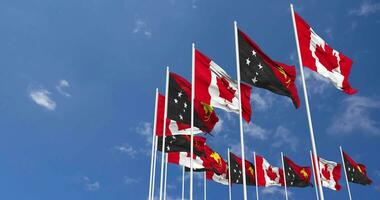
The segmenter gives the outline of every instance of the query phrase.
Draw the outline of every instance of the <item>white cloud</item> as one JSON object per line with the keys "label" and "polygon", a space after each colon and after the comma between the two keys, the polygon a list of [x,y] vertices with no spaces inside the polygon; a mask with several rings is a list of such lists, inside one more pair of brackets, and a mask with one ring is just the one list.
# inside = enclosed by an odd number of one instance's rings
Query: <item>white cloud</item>
{"label": "white cloud", "polygon": [[60,80],[57,86],[56,87],[57,91],[62,95],[68,97],[72,96],[71,95],[63,90],[66,88],[69,88],[70,86],[69,82],[66,80]]}
{"label": "white cloud", "polygon": [[250,124],[244,124],[244,133],[251,137],[262,140],[266,140],[268,137],[270,133],[269,131],[253,123],[248,123]]}
{"label": "white cloud", "polygon": [[197,0],[192,0],[192,8],[195,9],[198,7],[197,4]]}
{"label": "white cloud", "polygon": [[141,182],[141,178],[137,178],[125,177],[124,180],[125,183],[128,184],[136,184]]}
{"label": "white cloud", "polygon": [[332,30],[331,26],[330,28],[325,29],[325,31],[324,31],[328,38],[331,39],[333,38]]}
{"label": "white cloud", "polygon": [[[241,155],[241,147],[240,140],[237,142],[233,142],[235,143],[228,145],[231,147],[230,150],[231,152],[237,155]],[[245,148],[245,152],[248,152],[248,148],[246,144],[244,147]]]}
{"label": "white cloud", "polygon": [[293,62],[295,62],[297,57],[297,53],[298,52],[294,51],[289,55],[289,60]]}
{"label": "white cloud", "polygon": [[134,158],[135,156],[138,152],[138,151],[134,149],[131,145],[127,144],[122,144],[124,145],[116,146],[115,149],[118,150],[120,153],[127,154],[129,157]]}
{"label": "white cloud", "polygon": [[377,178],[380,178],[380,170],[375,170],[374,173]]}
{"label": "white cloud", "polygon": [[50,93],[48,90],[44,89],[31,89],[29,93],[30,98],[38,105],[43,107],[51,111],[54,111],[56,108],[56,103],[49,97]]}
{"label": "white cloud", "polygon": [[135,25],[133,31],[134,34],[136,34],[140,33],[146,36],[146,37],[150,37],[152,36],[152,32],[151,31],[148,27],[147,23],[144,21],[140,19],[136,19],[135,21]]}
{"label": "white cloud", "polygon": [[213,133],[218,134],[223,130],[223,125],[224,121],[219,117],[219,121],[218,122],[215,126],[213,130]]}
{"label": "white cloud", "polygon": [[152,123],[146,122],[142,122],[136,127],[135,131],[139,134],[146,138],[146,139],[150,144],[152,141],[152,136],[153,132]]}
{"label": "white cloud", "polygon": [[[314,94],[323,94],[328,86],[330,85],[329,80],[328,80],[315,72],[305,68],[304,70],[304,74],[308,91]],[[301,79],[298,80],[301,82]]]}
{"label": "white cloud", "polygon": [[267,91],[262,91],[254,90],[254,91],[251,96],[251,101],[253,105],[253,107],[252,105],[254,111],[263,111],[267,110],[272,107],[272,106],[274,102],[274,96]]}
{"label": "white cloud", "polygon": [[86,175],[84,178],[83,176],[83,180],[85,185],[85,189],[89,191],[96,191],[100,189],[100,183],[98,181],[94,181],[90,180],[90,177],[89,179]]}
{"label": "white cloud", "polygon": [[368,97],[358,96],[350,96],[343,101],[344,108],[339,110],[342,111],[337,112],[333,119],[332,123],[328,129],[328,133],[337,135],[350,133],[354,131],[360,132],[361,134],[365,133],[375,135],[380,135],[380,127],[379,129],[380,124],[376,120],[372,119],[371,114],[373,112],[380,109],[380,101],[378,100],[372,99]]}
{"label": "white cloud", "polygon": [[277,148],[281,147],[285,145],[289,146],[291,149],[291,150],[295,151],[299,141],[298,141],[297,137],[296,137],[293,135],[291,133],[288,129],[282,126],[278,126],[276,130],[274,136],[274,143],[272,143],[272,146]]}
{"label": "white cloud", "polygon": [[[273,196],[274,195],[278,195],[285,196],[285,191],[283,187],[277,187],[273,186],[271,187],[264,187],[261,191],[262,194],[265,195],[269,195]],[[288,197],[291,197],[292,195],[292,194],[288,189]]]}
{"label": "white cloud", "polygon": [[359,16],[368,16],[368,15],[376,13],[380,11],[380,3],[373,3],[369,1],[363,1],[359,8],[349,11],[349,14],[353,14]]}

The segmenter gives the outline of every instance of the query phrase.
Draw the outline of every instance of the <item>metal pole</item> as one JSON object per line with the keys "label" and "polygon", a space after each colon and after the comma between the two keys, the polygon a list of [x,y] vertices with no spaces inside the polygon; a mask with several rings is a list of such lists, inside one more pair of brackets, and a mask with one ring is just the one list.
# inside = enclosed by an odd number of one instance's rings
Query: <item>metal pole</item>
{"label": "metal pole", "polygon": [[183,166],[182,169],[182,200],[184,200],[184,198],[185,188],[184,190],[185,186],[184,187],[185,183],[185,166]]}
{"label": "metal pole", "polygon": [[206,177],[207,179],[206,174],[206,170],[204,173],[204,200],[208,199],[207,198],[207,182]]}
{"label": "metal pole", "polygon": [[166,196],[167,186],[167,173],[168,161],[167,163],[168,159],[168,155],[166,152],[165,161],[165,171],[164,186],[164,192],[163,199],[166,200],[167,194]]}
{"label": "metal pole", "polygon": [[318,189],[315,170],[313,159],[312,153],[310,150],[310,157],[312,165],[313,175],[315,187],[315,191],[317,200],[319,200]]}
{"label": "metal pole", "polygon": [[[259,200],[259,197],[258,186],[259,188],[258,184],[257,169],[256,156],[256,152],[254,152],[254,161],[255,175],[256,190],[256,200]],[[243,162],[245,162],[244,160]]]}
{"label": "metal pole", "polygon": [[281,152],[281,157],[283,170],[284,182],[285,190],[285,194],[286,200],[288,200],[287,186],[286,177],[285,168],[284,161],[283,152]]}
{"label": "metal pole", "polygon": [[[317,154],[318,156],[317,152],[314,135],[312,121],[309,105],[307,90],[304,76],[303,67],[300,49],[299,44],[298,35],[296,27],[296,23],[295,18],[293,6],[294,5],[290,4],[292,15],[294,32],[295,34],[295,38],[296,42],[300,68],[301,76],[305,101],[306,110],[307,114],[309,128],[312,146],[313,155],[315,163],[318,163]],[[320,195],[321,200],[324,200],[323,190],[321,184],[318,184],[318,187]],[[315,168],[317,175],[316,174],[317,179],[317,182],[320,183],[320,178],[319,167],[317,164],[316,170]]]}
{"label": "metal pole", "polygon": [[241,96],[240,77],[240,66],[239,55],[238,38],[237,23],[238,22],[234,21],[235,42],[235,44],[236,62],[237,74],[238,92],[239,94],[239,118],[240,132],[241,154],[243,162],[242,164],[243,178],[243,190],[244,200],[247,200],[247,196],[246,179],[246,175],[245,157],[244,138],[243,129],[242,110],[241,100]]}
{"label": "metal pole", "polygon": [[232,184],[231,181],[231,172],[230,157],[230,150],[228,147],[228,173],[229,173],[228,175],[229,179],[228,177],[229,187],[229,200],[232,200],[232,196],[231,185]]}
{"label": "metal pole", "polygon": [[348,192],[349,198],[351,200],[352,200],[351,192],[350,189],[348,180],[346,168],[344,159],[342,147],[340,145],[340,151],[343,165],[344,171],[346,182]]}
{"label": "metal pole", "polygon": [[159,200],[163,200],[163,185],[164,173],[165,155],[165,147],[166,129],[167,112],[168,102],[169,84],[169,67],[167,67],[166,72],[166,82],[165,97],[164,116],[163,129],[162,150],[161,163],[161,167],[160,186],[160,191]]}
{"label": "metal pole", "polygon": [[190,152],[191,150],[190,163],[190,192],[189,190],[190,196],[190,200],[193,200],[193,157],[194,145],[193,147],[194,139],[194,135],[193,131],[194,127],[194,104],[195,86],[195,45],[196,44],[192,43],[192,79],[191,98],[191,147]]}
{"label": "metal pole", "polygon": [[152,183],[152,187],[151,200],[155,199],[154,198],[155,188],[155,182],[156,170],[157,154],[157,148],[158,140],[158,136],[155,136],[154,156],[153,171]]}
{"label": "metal pole", "polygon": [[156,126],[157,114],[158,96],[158,88],[156,88],[155,98],[155,102],[154,119],[153,125],[152,142],[151,159],[150,173],[149,186],[149,195],[148,199],[151,199],[152,193],[152,188],[153,170],[154,154],[155,142]]}

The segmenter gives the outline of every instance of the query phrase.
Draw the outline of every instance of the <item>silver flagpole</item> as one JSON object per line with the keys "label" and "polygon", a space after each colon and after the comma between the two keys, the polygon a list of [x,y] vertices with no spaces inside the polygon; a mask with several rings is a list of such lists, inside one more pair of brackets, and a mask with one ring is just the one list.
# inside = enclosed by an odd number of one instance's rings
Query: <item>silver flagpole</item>
{"label": "silver flagpole", "polygon": [[165,146],[166,130],[166,126],[167,112],[168,102],[169,84],[169,67],[167,67],[166,72],[166,80],[165,97],[164,116],[163,130],[162,143],[161,162],[161,166],[160,185],[160,191],[159,200],[163,200],[163,189],[164,173],[165,155]]}
{"label": "silver flagpole", "polygon": [[283,152],[281,152],[281,157],[283,170],[284,182],[285,190],[285,194],[286,200],[288,200],[288,198],[287,186],[286,177],[285,168],[284,161]]}
{"label": "silver flagpole", "polygon": [[236,58],[237,78],[238,87],[239,99],[239,115],[240,121],[239,119],[240,127],[240,134],[241,150],[241,154],[243,162],[242,164],[243,178],[243,190],[244,200],[247,200],[247,196],[246,179],[246,175],[245,157],[244,138],[243,129],[242,112],[241,97],[240,76],[240,68],[239,53],[238,40],[237,23],[238,22],[234,21],[235,45]]}
{"label": "silver flagpole", "polygon": [[315,191],[317,199],[318,200],[319,200],[318,189],[316,178],[316,176],[314,164],[313,159],[312,153],[310,150],[310,157],[312,165],[313,176],[314,180],[315,187]]}
{"label": "silver flagpole", "polygon": [[[309,128],[312,146],[313,156],[315,163],[318,163],[317,154],[318,156],[317,152],[314,135],[312,122],[310,110],[309,105],[308,97],[305,79],[304,76],[303,67],[300,49],[299,45],[298,34],[297,32],[295,18],[293,6],[294,5],[290,4],[294,30],[297,49],[299,61],[299,65],[301,74],[301,78],[302,82],[304,95],[306,108],[307,115]],[[318,184],[318,187],[320,195],[321,200],[324,200],[323,190],[321,184]],[[317,164],[316,170],[315,168],[317,175],[317,182],[320,183],[320,178],[319,167]]]}
{"label": "silver flagpole", "polygon": [[[256,153],[254,150],[254,161],[255,175],[256,190],[256,200],[259,200],[259,196],[258,189],[259,186],[258,185],[257,168],[256,157]],[[244,160],[243,162],[245,162]]]}
{"label": "silver flagpole", "polygon": [[152,183],[152,187],[151,200],[155,199],[154,198],[155,190],[155,182],[156,170],[157,154],[157,150],[158,138],[159,137],[155,136],[155,142],[154,151],[154,155],[153,172]]}
{"label": "silver flagpole", "polygon": [[231,181],[231,174],[230,159],[230,150],[228,147],[228,173],[229,173],[228,175],[229,179],[228,177],[229,187],[229,200],[232,200],[232,196],[231,185],[232,184]]}
{"label": "silver flagpole", "polygon": [[184,190],[185,186],[184,188],[185,182],[185,166],[183,166],[182,169],[182,200],[184,200],[184,198],[185,188]]}
{"label": "silver flagpole", "polygon": [[166,200],[166,195],[167,197],[166,193],[167,189],[166,191],[167,187],[167,174],[168,160],[168,155],[166,152],[165,161],[165,171],[164,186],[164,192],[163,199]]}
{"label": "silver flagpole", "polygon": [[343,154],[342,148],[340,145],[340,150],[343,166],[344,171],[346,182],[347,187],[349,198],[351,200],[352,200],[351,192],[350,189],[348,180],[346,168]]}
{"label": "silver flagpole", "polygon": [[152,189],[153,171],[154,155],[155,143],[156,125],[157,115],[158,97],[158,88],[156,88],[155,99],[155,103],[154,120],[153,125],[152,142],[151,159],[150,173],[149,186],[149,195],[148,199],[151,199],[152,193]]}
{"label": "silver flagpole", "polygon": [[194,104],[195,86],[195,45],[196,44],[192,43],[192,79],[191,98],[191,142],[191,146],[190,153],[191,151],[190,159],[190,189],[189,194],[190,192],[190,200],[193,200],[193,159],[193,151],[194,145],[193,147],[194,139],[194,135],[193,131],[194,127]]}
{"label": "silver flagpole", "polygon": [[207,185],[206,174],[206,170],[204,173],[204,200],[208,199],[207,198]]}

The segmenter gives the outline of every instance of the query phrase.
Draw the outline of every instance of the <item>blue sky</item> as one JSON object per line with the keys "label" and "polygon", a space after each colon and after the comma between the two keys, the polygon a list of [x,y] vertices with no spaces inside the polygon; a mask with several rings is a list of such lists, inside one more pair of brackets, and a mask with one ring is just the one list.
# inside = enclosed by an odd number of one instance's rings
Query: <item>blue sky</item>
{"label": "blue sky", "polygon": [[[165,66],[189,79],[191,70],[191,43],[195,42],[198,49],[210,57],[234,77],[236,76],[233,31],[233,20],[274,59],[290,64],[298,64],[288,1],[265,1],[169,0],[156,1],[152,0],[67,0],[63,1],[31,0],[0,0],[0,164],[0,198],[21,200],[66,199],[78,200],[91,199],[146,199],[148,189],[150,158],[150,140],[154,107],[154,93],[156,86],[163,93]],[[367,0],[361,1],[325,1],[308,0],[293,2],[300,15],[307,20],[317,33],[331,45],[353,59],[354,63],[350,79],[351,85],[359,90],[358,95],[348,96],[338,91],[329,83],[305,69],[318,151],[322,158],[340,162],[339,144],[354,158],[366,164],[369,175],[375,183],[368,187],[351,184],[352,194],[355,199],[376,199],[380,194],[380,163],[378,156],[380,137],[380,105],[378,55],[380,28],[380,2]],[[251,161],[254,150],[274,165],[280,165],[280,151],[301,165],[308,165],[310,144],[302,90],[298,80],[301,108],[296,111],[288,98],[278,96],[261,89],[253,88],[253,124],[245,125],[246,154]],[[237,115],[217,110],[220,120],[213,137],[208,137],[208,144],[227,158],[227,146],[239,154],[239,132]],[[169,165],[168,195],[172,200],[180,197],[180,171],[178,166]],[[227,187],[208,181],[208,197],[214,199],[227,199]],[[291,199],[313,199],[314,188],[290,189]],[[260,197],[270,199],[283,199],[281,188],[260,188]],[[340,179],[343,189],[339,192],[324,190],[327,199],[348,199],[344,179]],[[200,199],[203,194],[200,176],[196,176],[195,198]],[[233,199],[241,199],[242,186],[233,186]],[[254,199],[254,187],[249,187],[249,198]]]}

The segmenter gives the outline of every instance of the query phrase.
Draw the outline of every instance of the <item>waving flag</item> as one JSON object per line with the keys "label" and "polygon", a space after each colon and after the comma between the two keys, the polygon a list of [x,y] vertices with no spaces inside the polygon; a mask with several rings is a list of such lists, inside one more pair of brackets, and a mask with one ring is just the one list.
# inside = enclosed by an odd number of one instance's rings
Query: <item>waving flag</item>
{"label": "waving flag", "polygon": [[289,66],[285,64],[274,61],[270,58],[260,49],[258,45],[249,38],[245,33],[238,29],[239,56],[240,64],[240,70],[241,80],[253,86],[263,88],[271,91],[277,94],[287,96],[291,98],[296,108],[299,108],[300,102],[295,83],[296,75],[296,71],[294,66]]}
{"label": "waving flag", "polygon": [[319,157],[318,156],[319,163],[319,167],[321,176],[322,186],[326,187],[333,190],[340,190],[341,187],[339,183],[339,180],[341,176],[341,165],[338,163],[331,161],[326,160]]}
{"label": "waving flag", "polygon": [[[190,163],[191,159],[190,152],[169,152],[168,155],[168,162],[171,163],[187,167],[188,168],[190,168]],[[193,157],[193,169],[196,170],[204,169],[203,161],[200,156],[198,156],[194,154]]]}
{"label": "waving flag", "polygon": [[[222,68],[199,51],[195,49],[195,98],[200,101],[208,104],[214,107],[222,109],[229,112],[239,113],[239,102],[238,87],[237,82],[230,77]],[[241,84],[242,100],[242,110],[243,118],[248,122],[250,121],[251,115],[250,95],[251,91],[251,87],[245,84]]]}
{"label": "waving flag", "polygon": [[315,32],[295,11],[294,13],[297,32],[303,65],[318,73],[324,77],[328,79],[334,84],[336,88],[343,91],[348,94],[354,94],[358,91],[351,87],[349,83],[348,78],[350,74],[352,63],[351,59],[336,50],[332,48],[318,35]]}
{"label": "waving flag", "polygon": [[372,182],[372,180],[367,176],[366,167],[365,165],[357,163],[347,154],[343,151],[343,154],[346,171],[347,177],[349,182],[357,183],[359,184],[366,185],[370,185]]}
{"label": "waving flag", "polygon": [[309,167],[303,167],[296,164],[291,160],[288,157],[284,156],[284,167],[286,179],[286,183],[288,187],[305,187],[310,186],[311,168]]}
{"label": "waving flag", "polygon": [[[174,136],[169,136],[165,137],[165,152],[190,152],[191,144],[191,140],[190,135],[172,135]],[[200,156],[200,157],[204,156],[204,150],[206,139],[206,138],[198,136],[194,136],[194,141],[193,139],[194,145],[194,155]],[[157,149],[158,151],[162,151],[162,141],[163,137],[158,137]]]}
{"label": "waving flag", "polygon": [[206,176],[207,180],[212,180],[216,182],[224,185],[228,185],[229,183],[227,173],[220,174],[220,175],[216,173],[213,171],[206,171]]}
{"label": "waving flag", "polygon": [[[190,125],[179,122],[169,119],[167,119],[166,124],[166,136],[177,135],[187,135],[191,134],[191,130]],[[158,136],[162,136],[163,134],[163,126],[164,116],[165,96],[159,94],[158,101],[157,111],[156,116],[156,135]],[[199,128],[195,127],[192,129],[194,130],[193,134],[197,134],[202,132]]]}
{"label": "waving flag", "polygon": [[[185,79],[178,75],[174,73],[170,73],[169,80],[168,110],[168,118],[181,123],[189,125],[191,124],[191,111],[192,107],[191,102],[191,84]],[[213,109],[209,104],[195,100],[194,103],[194,126],[205,132],[210,133],[219,119],[218,118]]]}
{"label": "waving flag", "polygon": [[204,164],[205,168],[209,171],[213,171],[217,174],[219,174],[219,175],[227,172],[227,164],[225,160],[216,152],[206,145],[204,148],[204,155],[205,155],[202,159],[204,160]]}
{"label": "waving flag", "polygon": [[[237,156],[231,152],[230,153],[230,157],[231,183],[234,184],[243,184],[242,159]],[[246,184],[249,185],[255,185],[255,170],[254,165],[250,162],[246,160],[245,159],[246,173]]]}
{"label": "waving flag", "polygon": [[266,186],[264,187],[271,186],[280,186],[284,185],[284,183],[283,170],[277,167],[272,167],[274,166],[270,165],[268,161],[262,157],[258,155],[256,155],[256,164],[257,174],[258,186]]}

